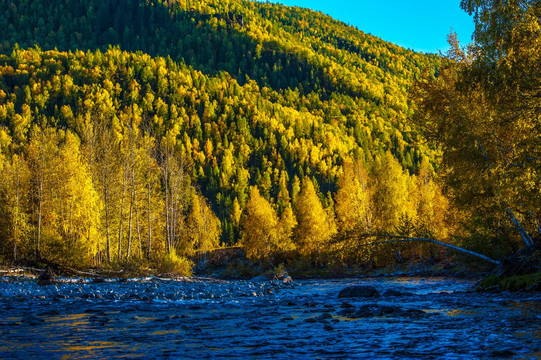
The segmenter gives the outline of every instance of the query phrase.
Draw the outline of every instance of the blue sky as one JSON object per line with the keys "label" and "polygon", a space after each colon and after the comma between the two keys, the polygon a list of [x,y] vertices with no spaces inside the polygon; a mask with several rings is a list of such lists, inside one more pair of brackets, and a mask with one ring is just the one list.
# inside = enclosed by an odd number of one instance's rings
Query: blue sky
{"label": "blue sky", "polygon": [[460,0],[306,0],[273,0],[269,2],[281,3],[285,5],[306,7],[320,11],[346,23],[352,25],[365,32],[374,35],[403,47],[425,52],[433,52],[444,51],[448,49],[446,37],[452,27],[457,34],[460,42],[464,45],[470,42],[474,27],[472,18],[460,8]]}

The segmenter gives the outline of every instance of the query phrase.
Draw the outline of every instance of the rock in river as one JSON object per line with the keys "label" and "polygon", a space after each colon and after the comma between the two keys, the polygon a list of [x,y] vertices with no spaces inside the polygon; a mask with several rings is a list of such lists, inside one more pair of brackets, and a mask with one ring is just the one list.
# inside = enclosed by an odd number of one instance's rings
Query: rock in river
{"label": "rock in river", "polygon": [[409,296],[413,295],[413,294],[409,292],[405,292],[399,291],[392,289],[387,289],[383,294],[384,297],[394,297],[405,296]]}
{"label": "rock in river", "polygon": [[350,286],[345,288],[340,291],[338,297],[341,298],[367,298],[380,297],[379,292],[372,286]]}
{"label": "rock in river", "polygon": [[262,275],[256,276],[251,279],[252,282],[259,282],[257,283],[272,281],[276,280],[281,282],[283,284],[291,283],[293,281],[291,277],[289,275],[285,274],[284,275],[277,277],[279,276],[274,276]]}
{"label": "rock in river", "polygon": [[46,270],[42,271],[37,280],[38,285],[53,285],[57,283],[55,278],[51,270],[52,269],[47,268]]}
{"label": "rock in river", "polygon": [[278,278],[278,280],[283,281],[281,282],[285,284],[287,283],[291,283],[293,281],[291,277],[288,275],[284,275]]}
{"label": "rock in river", "polygon": [[405,309],[395,306],[372,304],[368,304],[355,308],[348,308],[342,309],[338,314],[347,318],[360,318],[383,317],[407,317],[418,318],[423,317],[427,315],[424,311],[416,309]]}
{"label": "rock in river", "polygon": [[256,276],[251,279],[252,282],[266,282],[271,280],[271,278],[265,275],[259,275],[261,276]]}

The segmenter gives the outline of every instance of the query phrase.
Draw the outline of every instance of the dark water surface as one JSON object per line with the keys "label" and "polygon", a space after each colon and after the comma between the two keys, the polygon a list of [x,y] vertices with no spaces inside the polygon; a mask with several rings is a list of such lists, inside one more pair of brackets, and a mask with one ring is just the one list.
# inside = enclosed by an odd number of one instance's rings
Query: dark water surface
{"label": "dark water surface", "polygon": [[[541,295],[533,293],[470,293],[473,282],[442,278],[407,278],[316,280],[296,281],[291,285],[239,281],[223,282],[186,282],[153,278],[122,282],[98,283],[67,283],[51,286],[39,286],[31,278],[0,278],[0,359],[51,358],[55,359],[162,358],[197,359],[247,358],[260,359],[369,359],[373,358],[404,359],[503,359],[541,359]],[[383,296],[376,299],[339,299],[337,295],[342,288],[351,285],[373,285]],[[351,311],[361,308],[370,310],[363,315]],[[384,294],[389,290],[395,290],[401,294]]]}

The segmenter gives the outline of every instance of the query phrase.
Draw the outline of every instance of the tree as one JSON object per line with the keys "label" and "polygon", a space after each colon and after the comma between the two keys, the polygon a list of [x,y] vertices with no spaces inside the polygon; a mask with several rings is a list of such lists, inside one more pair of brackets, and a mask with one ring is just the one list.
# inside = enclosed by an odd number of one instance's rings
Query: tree
{"label": "tree", "polygon": [[273,266],[272,258],[274,254],[279,247],[279,221],[275,211],[267,200],[261,196],[257,187],[254,186],[250,188],[250,197],[243,212],[241,220],[242,241],[242,245],[248,257],[254,260],[259,260],[262,264],[265,260],[269,265]]}
{"label": "tree", "polygon": [[113,218],[116,211],[119,198],[118,194],[120,186],[120,160],[116,155],[116,150],[120,144],[114,134],[110,129],[111,123],[111,118],[102,118],[94,124],[96,128],[97,136],[97,143],[95,149],[95,160],[90,164],[93,164],[93,172],[97,180],[96,182],[102,205],[101,218],[101,223],[104,228],[106,243],[105,256],[108,263],[112,262],[113,256],[112,238],[114,231],[114,227]]}
{"label": "tree", "polygon": [[163,206],[163,201],[159,186],[160,174],[159,167],[155,157],[156,139],[146,132],[143,136],[142,152],[143,162],[142,166],[143,175],[144,197],[141,201],[145,204],[142,210],[144,219],[142,227],[146,230],[146,255],[147,261],[151,260],[153,249],[156,245],[153,240],[159,232],[159,226],[153,226],[159,220]]}
{"label": "tree", "polygon": [[410,179],[398,161],[390,152],[386,152],[374,165],[373,176],[373,192],[372,196],[374,209],[374,221],[376,229],[382,232],[390,234],[394,233],[402,220],[406,217],[415,220],[416,216],[415,208],[410,200],[409,193],[409,183]]}
{"label": "tree", "polygon": [[185,209],[190,198],[191,187],[184,157],[177,148],[174,137],[170,134],[163,138],[156,154],[161,173],[165,208],[164,210],[165,226],[165,246],[166,252],[176,247],[180,243],[182,236],[181,231],[184,224]]}
{"label": "tree", "polygon": [[[194,193],[191,200],[191,208],[187,220],[188,246],[185,246],[183,250],[189,255],[193,255],[193,251],[197,252],[200,257],[200,263],[205,264],[206,260],[206,256],[208,252],[218,247],[221,233],[221,225],[219,220],[212,211],[204,197],[200,194]],[[201,256],[203,259],[201,262]]]}
{"label": "tree", "polygon": [[[475,17],[476,27],[474,37],[475,41],[469,52],[461,49],[453,33],[449,39],[452,46],[448,56],[452,61],[450,65],[443,69],[437,79],[418,84],[414,96],[418,104],[417,121],[425,133],[442,147],[446,181],[453,189],[457,203],[471,213],[470,217],[474,222],[473,231],[499,245],[497,251],[516,250],[519,237],[526,246],[534,242],[529,234],[537,232],[541,236],[540,215],[541,203],[541,149],[538,145],[541,141],[541,108],[538,101],[541,89],[541,45],[538,40],[541,35],[539,20],[541,13],[541,5],[536,1],[479,1],[463,0],[462,7]],[[511,231],[512,225],[517,231]]]}
{"label": "tree", "polygon": [[419,172],[415,182],[415,201],[417,205],[416,211],[417,215],[416,228],[415,235],[427,238],[434,238],[442,240],[447,239],[449,234],[450,226],[447,219],[449,207],[448,199],[443,195],[440,187],[433,179],[434,175],[427,159],[422,159]]}
{"label": "tree", "polygon": [[52,196],[50,211],[54,212],[56,221],[49,223],[55,227],[54,231],[59,234],[62,240],[61,255],[63,259],[78,266],[93,264],[95,255],[101,251],[101,235],[99,231],[99,198],[93,184],[89,167],[80,152],[80,143],[78,137],[73,132],[68,131],[59,135],[59,150],[56,158],[51,165],[56,169],[54,176],[50,184],[50,192]]}
{"label": "tree", "polygon": [[30,138],[30,142],[28,146],[28,158],[32,184],[31,194],[32,204],[32,221],[35,230],[33,246],[36,258],[41,258],[41,252],[43,244],[44,214],[47,214],[47,208],[50,204],[47,199],[47,195],[53,195],[50,191],[53,183],[55,167],[52,164],[57,155],[58,146],[55,129],[51,128],[41,129],[38,125],[34,125],[31,130]]}
{"label": "tree", "polygon": [[[479,1],[463,0],[461,4],[462,8],[474,16],[476,26],[474,34],[474,52],[477,56],[464,73],[464,86],[466,90],[478,87],[485,95],[495,115],[490,124],[491,142],[498,146],[486,151],[490,158],[495,176],[501,204],[512,221],[526,244],[531,244],[527,232],[541,234],[541,149],[539,145],[541,138],[541,108],[538,101],[541,96],[541,45],[539,41],[541,34],[541,2],[533,0],[516,0],[501,2],[490,0]],[[512,212],[517,211],[517,216],[530,222],[528,229],[524,228]]]}
{"label": "tree", "polygon": [[297,249],[293,241],[294,230],[297,225],[298,224],[290,202],[285,205],[285,208],[282,213],[279,220],[278,251],[282,253],[286,253]]}
{"label": "tree", "polygon": [[[30,173],[25,158],[15,154],[9,159],[4,158],[0,152],[0,171],[3,175],[0,180],[0,214],[3,214],[0,218],[0,241],[3,245],[3,250],[6,258],[10,257],[13,262],[17,262],[20,258],[28,255],[27,251],[29,245],[27,241],[32,229],[30,222],[29,211],[29,198],[28,190],[30,187]],[[6,253],[9,248],[11,254]]]}
{"label": "tree", "polygon": [[234,226],[239,226],[241,218],[242,213],[239,202],[237,197],[235,197],[233,204],[233,210],[231,214],[231,220]]}
{"label": "tree", "polygon": [[335,196],[335,209],[338,220],[339,228],[341,232],[346,232],[355,230],[360,232],[369,233],[372,227],[372,215],[370,205],[370,198],[368,184],[368,176],[361,163],[346,162],[343,167],[343,173],[338,181],[338,190]]}
{"label": "tree", "polygon": [[314,185],[310,178],[305,177],[302,182],[301,191],[297,196],[294,204],[295,214],[298,223],[295,229],[294,236],[298,250],[303,256],[315,258],[319,260],[325,244],[336,232],[336,227],[334,223],[334,219],[330,219],[327,213],[323,207],[316,193]]}

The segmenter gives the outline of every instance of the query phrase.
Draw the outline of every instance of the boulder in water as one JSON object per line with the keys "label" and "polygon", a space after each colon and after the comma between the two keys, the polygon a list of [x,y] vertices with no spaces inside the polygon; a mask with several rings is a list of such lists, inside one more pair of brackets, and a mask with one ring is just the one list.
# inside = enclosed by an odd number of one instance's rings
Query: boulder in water
{"label": "boulder in water", "polygon": [[41,286],[50,285],[55,285],[57,282],[55,278],[53,273],[50,268],[48,268],[41,272],[39,276],[37,281],[38,285],[43,285]]}
{"label": "boulder in water", "polygon": [[372,286],[350,286],[341,290],[338,296],[340,298],[375,298],[380,297],[379,292]]}

